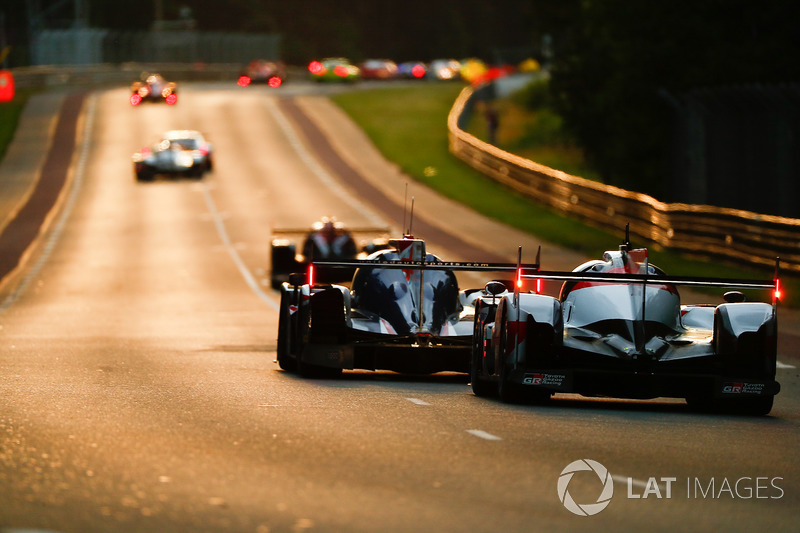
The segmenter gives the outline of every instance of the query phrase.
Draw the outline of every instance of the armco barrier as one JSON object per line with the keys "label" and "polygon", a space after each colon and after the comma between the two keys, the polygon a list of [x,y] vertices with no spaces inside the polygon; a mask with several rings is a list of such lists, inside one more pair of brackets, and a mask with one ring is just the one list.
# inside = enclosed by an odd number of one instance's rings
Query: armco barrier
{"label": "armco barrier", "polygon": [[156,63],[124,63],[120,65],[102,64],[75,66],[51,65],[21,67],[12,69],[19,88],[60,86],[83,87],[118,85],[127,85],[139,79],[142,72],[158,72],[171,81],[235,81],[242,68],[242,64],[214,64]]}
{"label": "armco barrier", "polygon": [[478,139],[459,128],[458,121],[473,92],[472,87],[463,90],[452,107],[448,118],[449,144],[452,153],[480,172],[501,183],[564,214],[617,233],[629,222],[632,235],[663,247],[705,257],[714,257],[749,263],[754,266],[774,267],[776,256],[780,258],[781,269],[800,273],[800,220],[712,206],[661,202],[647,195],[625,190],[567,174],[504,151]]}

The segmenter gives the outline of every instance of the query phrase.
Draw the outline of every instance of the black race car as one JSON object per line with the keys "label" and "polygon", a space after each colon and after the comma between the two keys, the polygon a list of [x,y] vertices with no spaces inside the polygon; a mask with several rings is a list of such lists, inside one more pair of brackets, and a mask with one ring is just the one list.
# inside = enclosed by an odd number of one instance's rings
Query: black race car
{"label": "black race car", "polygon": [[[475,305],[471,375],[473,392],[479,396],[498,394],[505,401],[548,399],[553,393],[570,392],[584,395],[645,399],[677,396],[702,409],[733,411],[759,415],[769,413],[780,387],[776,377],[777,322],[776,305],[779,296],[777,270],[774,280],[746,280],[669,276],[648,261],[647,249],[632,249],[627,241],[617,251],[605,252],[603,259],[584,263],[571,272],[530,272],[519,276],[520,283],[536,279],[564,280],[558,297],[516,290],[511,292],[493,283],[486,287],[491,296],[481,297]],[[740,291],[727,292],[721,305],[681,305],[678,286],[707,286],[732,288],[769,289],[774,291],[773,303],[748,302]]]}
{"label": "black race car", "polygon": [[[343,369],[380,369],[406,373],[433,373],[443,371],[468,372],[473,330],[473,301],[482,295],[481,289],[459,290],[454,271],[465,270],[513,272],[516,266],[512,264],[464,263],[445,262],[426,251],[424,241],[408,236],[389,241],[389,248],[375,252],[365,260],[349,261],[312,261],[307,274],[292,274],[289,281],[282,284],[276,359],[283,370],[296,370],[306,376],[339,374]],[[350,287],[317,283],[316,275],[326,269],[357,267]]]}
{"label": "black race car", "polygon": [[[310,229],[272,229],[273,237],[270,250],[271,266],[270,278],[272,288],[280,289],[282,283],[288,281],[290,273],[305,272],[310,261],[315,260],[352,260],[360,258],[366,258],[368,254],[388,246],[388,239],[374,236],[388,233],[388,229],[375,227],[349,228],[334,218],[324,217],[319,221],[314,223]],[[355,267],[326,270],[317,281],[334,282],[349,281],[352,277]],[[373,236],[368,242],[356,243],[356,234]],[[300,251],[290,237],[295,237],[304,235]]]}

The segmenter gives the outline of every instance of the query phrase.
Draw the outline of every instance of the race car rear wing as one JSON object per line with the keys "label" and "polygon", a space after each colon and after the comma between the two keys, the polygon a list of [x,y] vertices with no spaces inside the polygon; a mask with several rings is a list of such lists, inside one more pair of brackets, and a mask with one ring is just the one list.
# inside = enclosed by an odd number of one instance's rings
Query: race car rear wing
{"label": "race car rear wing", "polygon": [[441,270],[464,271],[515,272],[529,272],[538,271],[539,264],[528,264],[477,262],[437,261],[397,260],[368,260],[314,260],[312,264],[321,267],[346,268],[359,267],[370,267],[392,269],[415,270]]}
{"label": "race car rear wing", "polygon": [[[388,235],[390,232],[390,228],[378,226],[370,227],[366,226],[362,227],[357,227],[343,226],[339,229],[345,230],[352,234],[367,234]],[[271,228],[271,235],[304,235],[317,228],[301,227],[280,227],[278,228]]]}
{"label": "race car rear wing", "polygon": [[519,274],[520,279],[538,280],[585,281],[602,283],[651,284],[685,286],[721,287],[733,289],[768,289],[772,291],[773,305],[776,305],[782,296],[779,274],[779,259],[776,259],[775,273],[773,279],[769,280],[763,279],[723,278],[687,276],[673,276],[657,274],[643,273],[579,272],[546,271],[540,270],[533,274],[523,273]]}

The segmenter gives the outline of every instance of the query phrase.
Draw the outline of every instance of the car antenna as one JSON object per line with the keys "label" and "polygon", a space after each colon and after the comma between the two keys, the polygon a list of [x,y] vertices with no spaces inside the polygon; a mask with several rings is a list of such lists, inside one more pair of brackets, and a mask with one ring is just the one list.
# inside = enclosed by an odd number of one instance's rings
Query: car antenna
{"label": "car antenna", "polygon": [[413,225],[414,204],[415,198],[413,195],[411,198],[411,204],[409,217],[409,221],[407,235],[413,235],[412,231]]}
{"label": "car antenna", "polygon": [[630,223],[628,222],[625,229],[625,238],[623,243],[620,247],[620,251],[627,252],[631,250],[632,248],[630,240]]}
{"label": "car antenna", "polygon": [[406,182],[405,185],[404,201],[403,218],[404,216],[402,228],[406,229],[407,204],[408,196],[408,182]]}

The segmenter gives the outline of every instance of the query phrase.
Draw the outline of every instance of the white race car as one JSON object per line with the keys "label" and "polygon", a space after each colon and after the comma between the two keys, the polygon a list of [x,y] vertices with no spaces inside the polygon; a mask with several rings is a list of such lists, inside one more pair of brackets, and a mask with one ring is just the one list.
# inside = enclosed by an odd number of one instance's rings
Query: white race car
{"label": "white race car", "polygon": [[134,173],[137,181],[152,181],[156,175],[178,175],[198,178],[202,178],[205,172],[212,170],[213,166],[212,151],[212,145],[208,143],[200,132],[192,130],[174,130],[166,132],[157,142],[133,154]]}
{"label": "white race car", "polygon": [[[473,391],[478,396],[497,394],[506,402],[524,398],[545,400],[555,393],[568,392],[585,395],[647,399],[659,397],[680,397],[698,408],[761,415],[769,413],[780,387],[776,377],[777,322],[776,303],[780,295],[777,271],[774,280],[746,280],[668,276],[648,261],[647,249],[632,249],[627,241],[616,251],[605,252],[603,260],[588,261],[571,272],[536,272],[520,275],[518,280],[549,279],[564,281],[558,298],[532,292],[508,291],[494,283],[486,287],[491,294],[476,301],[471,375]],[[773,293],[773,303],[747,302],[740,291],[725,292],[724,303],[707,305],[681,305],[678,286],[710,286],[743,289],[771,289]]]}

